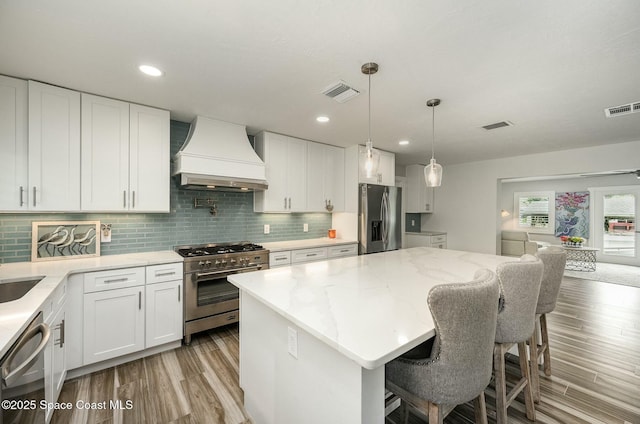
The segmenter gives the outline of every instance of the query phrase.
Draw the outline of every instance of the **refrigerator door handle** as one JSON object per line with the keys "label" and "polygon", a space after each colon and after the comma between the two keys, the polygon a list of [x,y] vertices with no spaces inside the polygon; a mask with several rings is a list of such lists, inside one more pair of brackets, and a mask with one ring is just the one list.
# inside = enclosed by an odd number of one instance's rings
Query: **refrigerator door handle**
{"label": "refrigerator door handle", "polygon": [[382,197],[381,209],[381,213],[382,239],[384,248],[386,249],[388,245],[388,231],[389,207],[388,192],[385,190]]}

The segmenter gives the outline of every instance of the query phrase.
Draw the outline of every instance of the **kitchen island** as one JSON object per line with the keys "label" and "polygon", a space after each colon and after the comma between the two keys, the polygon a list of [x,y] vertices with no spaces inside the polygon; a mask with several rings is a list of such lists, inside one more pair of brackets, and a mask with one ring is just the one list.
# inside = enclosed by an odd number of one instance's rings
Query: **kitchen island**
{"label": "kitchen island", "polygon": [[434,285],[470,281],[479,268],[495,270],[498,264],[518,259],[477,253],[419,247],[415,248],[306,264],[230,276],[229,280],[240,288],[240,385],[244,391],[245,407],[256,423],[384,423],[384,364],[435,335],[434,324],[426,302],[428,292]]}

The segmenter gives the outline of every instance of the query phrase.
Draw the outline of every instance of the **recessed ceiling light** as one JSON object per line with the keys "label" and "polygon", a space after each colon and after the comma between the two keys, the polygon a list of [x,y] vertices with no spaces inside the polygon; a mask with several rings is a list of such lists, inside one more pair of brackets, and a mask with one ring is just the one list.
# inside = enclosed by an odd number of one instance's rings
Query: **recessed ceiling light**
{"label": "recessed ceiling light", "polygon": [[151,76],[160,76],[163,74],[162,71],[155,67],[150,65],[139,65],[139,70],[144,73]]}
{"label": "recessed ceiling light", "polygon": [[324,123],[325,123],[330,121],[329,117],[325,116],[319,116],[316,118],[317,122]]}
{"label": "recessed ceiling light", "polygon": [[402,140],[397,144],[402,145],[409,145],[410,143],[410,141],[408,140]]}

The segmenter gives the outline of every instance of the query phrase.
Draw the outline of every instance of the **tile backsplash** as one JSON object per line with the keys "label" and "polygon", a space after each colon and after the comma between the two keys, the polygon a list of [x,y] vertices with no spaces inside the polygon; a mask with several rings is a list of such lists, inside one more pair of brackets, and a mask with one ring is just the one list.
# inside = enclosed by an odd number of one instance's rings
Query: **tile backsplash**
{"label": "tile backsplash", "polygon": [[[170,195],[171,212],[167,214],[155,213],[143,214],[121,213],[43,213],[39,214],[25,213],[0,213],[0,263],[29,261],[31,256],[31,225],[33,221],[71,221],[94,220],[112,224],[112,242],[101,244],[101,255],[117,254],[172,249],[177,245],[216,242],[242,241],[263,242],[324,237],[331,226],[331,214],[323,213],[275,214],[253,213],[253,193],[241,193],[189,190],[179,189],[172,180]],[[187,136],[189,124],[171,120],[171,157],[179,150]],[[217,215],[213,216],[207,207],[194,208],[194,198],[211,198],[217,204]],[[263,224],[270,224],[270,235],[263,234]],[[308,232],[303,232],[304,223],[308,223]]]}

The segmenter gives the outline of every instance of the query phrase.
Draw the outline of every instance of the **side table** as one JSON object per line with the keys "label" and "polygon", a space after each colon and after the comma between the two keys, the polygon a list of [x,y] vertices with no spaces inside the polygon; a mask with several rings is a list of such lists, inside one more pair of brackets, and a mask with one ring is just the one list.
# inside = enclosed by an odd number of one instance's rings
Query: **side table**
{"label": "side table", "polygon": [[580,247],[560,246],[567,252],[567,259],[565,269],[570,270],[579,271],[594,272],[596,269],[596,252],[600,249],[588,247]]}

